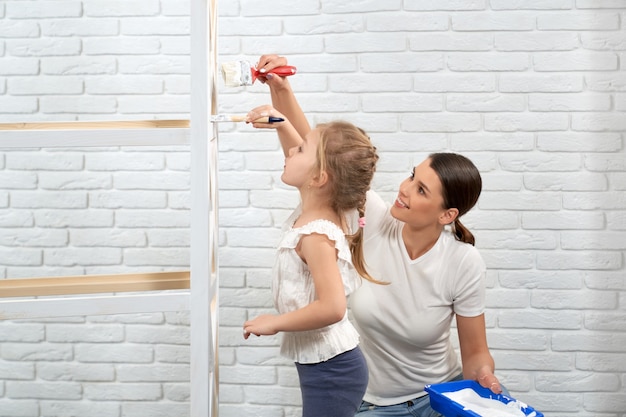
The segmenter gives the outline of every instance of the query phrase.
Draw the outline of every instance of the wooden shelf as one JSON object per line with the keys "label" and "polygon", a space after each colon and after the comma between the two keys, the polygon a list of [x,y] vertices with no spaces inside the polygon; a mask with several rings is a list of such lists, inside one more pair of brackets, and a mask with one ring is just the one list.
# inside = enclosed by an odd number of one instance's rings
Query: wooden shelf
{"label": "wooden shelf", "polygon": [[163,272],[130,274],[98,275],[12,279],[0,279],[0,297],[25,297],[82,294],[111,293],[125,292],[190,289],[190,271],[178,271],[176,272]]}

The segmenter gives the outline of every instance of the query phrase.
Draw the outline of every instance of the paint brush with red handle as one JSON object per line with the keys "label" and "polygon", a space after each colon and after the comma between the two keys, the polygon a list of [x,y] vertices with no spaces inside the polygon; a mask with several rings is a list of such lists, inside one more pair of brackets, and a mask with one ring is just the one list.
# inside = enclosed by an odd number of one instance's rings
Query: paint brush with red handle
{"label": "paint brush with red handle", "polygon": [[265,73],[261,73],[258,69],[251,65],[249,61],[233,61],[231,62],[226,62],[221,65],[221,70],[225,85],[229,87],[249,86],[253,84],[260,75],[265,75],[270,73],[282,76],[290,76],[296,74],[296,67],[292,66],[280,66],[268,71]]}

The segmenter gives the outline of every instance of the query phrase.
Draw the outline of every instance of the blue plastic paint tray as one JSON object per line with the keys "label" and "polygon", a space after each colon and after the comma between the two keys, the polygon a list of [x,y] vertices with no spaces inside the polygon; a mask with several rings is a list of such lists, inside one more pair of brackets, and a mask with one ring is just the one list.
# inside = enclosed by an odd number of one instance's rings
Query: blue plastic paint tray
{"label": "blue plastic paint tray", "polygon": [[[463,380],[444,383],[427,385],[425,389],[429,394],[431,407],[436,411],[447,417],[483,417],[472,410],[467,409],[461,404],[444,395],[444,393],[455,392],[469,387],[481,397],[489,399],[497,400],[507,405],[510,401],[516,401],[516,399],[502,394],[495,394],[490,390],[481,386],[478,382],[470,380]],[[543,414],[535,410],[531,406],[522,407],[519,408],[527,417],[543,417]]]}

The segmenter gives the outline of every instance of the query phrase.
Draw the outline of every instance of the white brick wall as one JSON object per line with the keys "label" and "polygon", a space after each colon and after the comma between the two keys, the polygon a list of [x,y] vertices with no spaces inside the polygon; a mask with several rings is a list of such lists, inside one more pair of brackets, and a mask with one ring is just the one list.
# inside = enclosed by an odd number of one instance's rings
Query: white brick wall
{"label": "white brick wall", "polygon": [[[513,394],[551,417],[626,417],[626,165],[626,2],[622,0],[393,0],[382,2],[221,0],[219,6],[219,61],[254,60],[263,52],[285,54],[300,71],[291,80],[312,123],[342,117],[367,129],[382,155],[373,187],[390,198],[412,166],[434,151],[459,151],[473,159],[482,172],[485,187],[477,208],[466,216],[488,268],[488,336],[501,378]],[[0,278],[182,269],[189,265],[189,155],[186,147],[0,150]],[[16,121],[187,118],[189,110],[189,0],[122,0],[0,1],[0,122]],[[0,322],[0,417],[81,416],[123,417],[189,415],[189,322],[186,313],[152,314]],[[297,195],[279,182],[282,159],[274,133],[254,131],[247,125],[223,125],[220,138],[221,416],[293,417],[299,415],[299,392],[295,367],[277,354],[278,336],[243,341],[240,326],[247,317],[272,310],[269,290],[270,272],[279,226],[297,202]],[[263,85],[228,90],[220,84],[219,109],[225,113],[241,113],[270,100]]]}

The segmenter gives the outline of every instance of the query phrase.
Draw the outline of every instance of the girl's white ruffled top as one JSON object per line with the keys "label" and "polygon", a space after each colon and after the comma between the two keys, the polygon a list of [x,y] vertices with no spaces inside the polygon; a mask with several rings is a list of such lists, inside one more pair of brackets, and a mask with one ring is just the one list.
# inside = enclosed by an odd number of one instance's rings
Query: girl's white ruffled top
{"label": "girl's white ruffled top", "polygon": [[[279,244],[273,274],[272,290],[276,309],[282,314],[302,308],[315,300],[316,294],[313,279],[307,266],[297,254],[295,249],[301,237],[312,233],[323,234],[335,243],[338,258],[337,262],[344,286],[346,297],[361,285],[361,278],[353,266],[348,242],[344,233],[336,224],[327,220],[318,219],[298,228],[291,227],[302,211],[299,206],[283,225],[283,235]],[[297,332],[284,332],[281,348],[281,354],[299,363],[306,364],[323,362],[339,354],[355,348],[359,342],[359,335],[349,320],[346,308],[346,313],[341,321],[319,329]]]}

